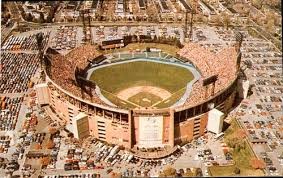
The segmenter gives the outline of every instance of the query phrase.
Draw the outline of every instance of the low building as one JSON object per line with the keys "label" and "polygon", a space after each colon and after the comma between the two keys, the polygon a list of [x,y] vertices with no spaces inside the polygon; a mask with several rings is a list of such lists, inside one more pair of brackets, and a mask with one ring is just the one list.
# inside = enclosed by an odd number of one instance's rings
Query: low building
{"label": "low building", "polygon": [[170,11],[170,10],[166,2],[166,0],[159,0],[159,3],[161,10],[162,13],[169,13]]}
{"label": "low building", "polygon": [[145,0],[138,0],[138,3],[140,10],[145,10],[146,8],[146,4]]}
{"label": "low building", "polygon": [[124,8],[124,0],[117,0],[116,8],[115,13],[119,15],[123,15],[125,11],[124,10],[125,6]]}
{"label": "low building", "polygon": [[111,49],[123,47],[125,46],[124,41],[123,39],[114,39],[110,40],[106,40],[101,42],[101,48],[104,49]]}
{"label": "low building", "polygon": [[43,84],[39,84],[35,86],[37,96],[38,102],[38,103],[40,106],[47,105],[50,103],[49,95],[48,91],[48,87],[46,83],[41,83]]}
{"label": "low building", "polygon": [[224,113],[220,111],[217,109],[213,109],[208,112],[207,130],[207,131],[217,134],[221,133],[223,128]]}

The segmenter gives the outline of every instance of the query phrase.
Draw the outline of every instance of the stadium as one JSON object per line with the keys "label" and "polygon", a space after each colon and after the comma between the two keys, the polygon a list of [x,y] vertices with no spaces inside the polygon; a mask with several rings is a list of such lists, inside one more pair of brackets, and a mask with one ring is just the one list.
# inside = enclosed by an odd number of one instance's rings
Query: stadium
{"label": "stadium", "polygon": [[207,132],[207,125],[210,111],[216,109],[226,115],[232,107],[237,93],[237,81],[241,56],[240,43],[236,41],[234,46],[224,48],[216,53],[209,49],[194,43],[186,43],[175,55],[167,53],[167,51],[151,48],[144,50],[128,50],[120,52],[112,52],[102,51],[98,46],[87,44],[76,48],[64,56],[49,48],[45,55],[45,66],[46,84],[37,87],[39,105],[49,105],[60,121],[64,123],[66,129],[73,133],[75,138],[81,139],[90,136],[112,144],[117,144],[131,149],[168,147],[173,148],[177,145],[190,141],[201,136]]}

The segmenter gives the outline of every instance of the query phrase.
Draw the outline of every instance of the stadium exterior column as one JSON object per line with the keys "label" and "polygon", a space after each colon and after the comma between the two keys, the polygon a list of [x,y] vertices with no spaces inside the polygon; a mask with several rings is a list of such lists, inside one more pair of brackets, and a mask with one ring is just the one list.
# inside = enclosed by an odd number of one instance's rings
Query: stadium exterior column
{"label": "stadium exterior column", "polygon": [[133,136],[134,132],[132,128],[133,126],[133,121],[132,123],[133,119],[132,116],[132,112],[131,109],[128,113],[128,117],[129,129],[129,133],[128,131],[129,135],[129,148],[132,148],[133,146],[132,142],[133,140]]}
{"label": "stadium exterior column", "polygon": [[170,109],[170,120],[169,135],[169,145],[172,147],[174,147],[174,110],[172,109]]}

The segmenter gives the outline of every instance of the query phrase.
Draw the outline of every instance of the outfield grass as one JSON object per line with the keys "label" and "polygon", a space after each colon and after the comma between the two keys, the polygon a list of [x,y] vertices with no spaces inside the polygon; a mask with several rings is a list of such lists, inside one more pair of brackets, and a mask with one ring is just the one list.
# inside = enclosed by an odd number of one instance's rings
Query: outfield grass
{"label": "outfield grass", "polygon": [[94,80],[98,86],[102,89],[114,94],[116,94],[120,91],[127,88],[137,86],[153,86],[162,88],[172,93],[173,93],[186,86],[188,82],[193,79],[193,75],[188,69],[181,67],[173,65],[151,62],[135,61],[137,62],[132,62],[110,66],[98,69],[93,72],[89,80]]}
{"label": "outfield grass", "polygon": [[153,105],[155,103],[162,100],[162,98],[160,98],[160,97],[150,93],[146,92],[141,92],[129,98],[128,101],[129,101],[143,107],[149,107]]}

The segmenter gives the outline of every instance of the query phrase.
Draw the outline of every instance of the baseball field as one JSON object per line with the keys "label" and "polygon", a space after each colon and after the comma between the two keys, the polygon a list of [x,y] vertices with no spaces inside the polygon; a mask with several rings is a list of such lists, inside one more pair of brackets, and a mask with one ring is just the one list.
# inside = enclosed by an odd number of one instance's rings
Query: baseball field
{"label": "baseball field", "polygon": [[188,83],[193,79],[193,74],[186,68],[178,66],[167,64],[148,61],[136,61],[119,64],[117,64],[96,69],[91,75],[90,80],[93,80],[99,87],[104,96],[114,104],[129,108],[144,107],[150,107],[154,106],[157,108],[162,108],[170,106],[179,100],[185,91],[184,89]]}

